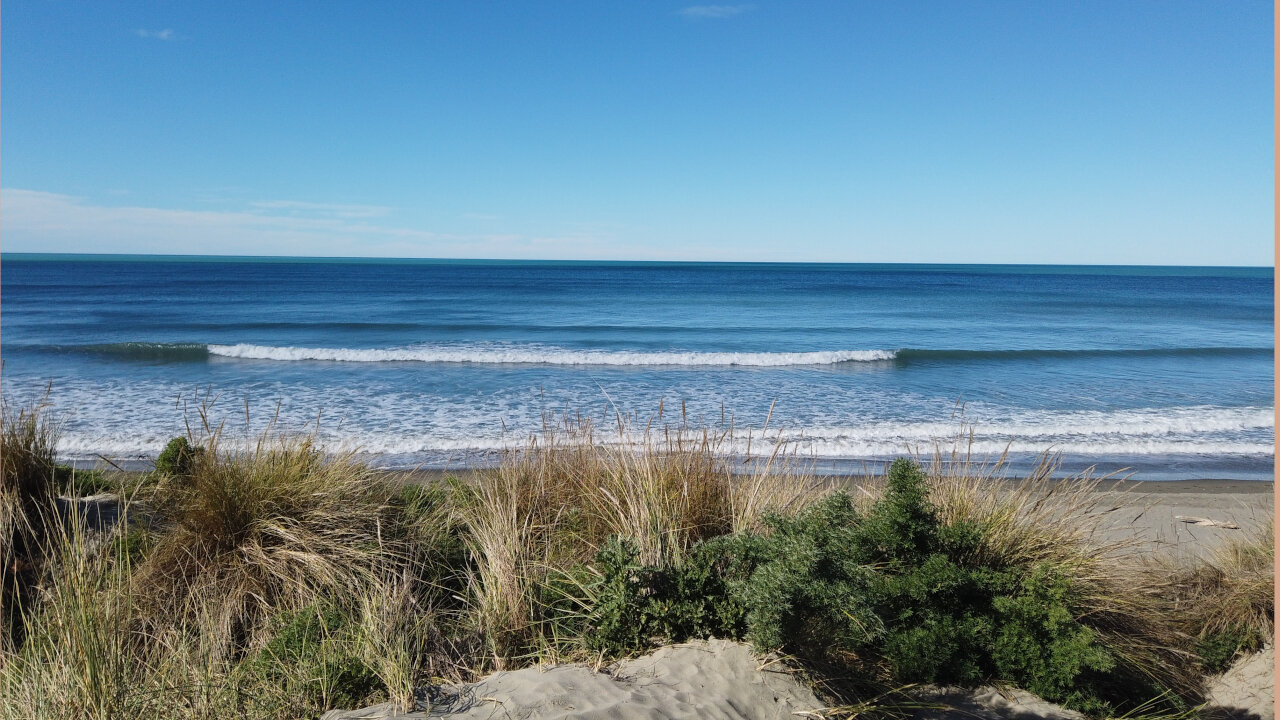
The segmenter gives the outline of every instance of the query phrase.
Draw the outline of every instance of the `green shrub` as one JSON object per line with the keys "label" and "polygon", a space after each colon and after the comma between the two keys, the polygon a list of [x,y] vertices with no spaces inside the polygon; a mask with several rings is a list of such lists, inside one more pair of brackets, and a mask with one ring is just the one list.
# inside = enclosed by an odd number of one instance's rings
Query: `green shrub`
{"label": "green shrub", "polygon": [[634,651],[657,640],[678,641],[698,636],[746,637],[761,650],[782,650],[816,663],[842,665],[865,672],[887,667],[892,682],[972,685],[995,680],[1011,682],[1047,699],[1097,715],[1110,711],[1112,701],[1128,701],[1137,691],[1154,698],[1162,690],[1120,667],[1094,630],[1078,620],[1078,594],[1070,579],[1047,562],[1028,567],[993,567],[974,560],[983,541],[982,528],[966,521],[943,525],[930,501],[925,476],[914,463],[901,459],[891,465],[884,497],[863,513],[848,494],[835,493],[793,517],[766,517],[764,532],[725,536],[696,545],[685,562],[667,567],[643,566],[635,545],[612,538],[595,558],[600,574],[588,636],[594,648],[613,652]]}
{"label": "green shrub", "polygon": [[1068,579],[1056,574],[1050,566],[1042,564],[1023,577],[1016,594],[995,597],[993,603],[1001,624],[993,648],[993,658],[1001,676],[1017,679],[1021,687],[1040,696],[1062,702],[1087,712],[1100,714],[1109,708],[1101,699],[1108,691],[1097,684],[1102,675],[1116,668],[1115,658],[1099,643],[1095,631],[1075,621],[1070,606],[1071,585]]}
{"label": "green shrub", "polygon": [[857,513],[849,496],[838,492],[796,518],[770,517],[765,522],[769,533],[753,543],[752,557],[743,559],[754,567],[744,579],[733,584],[747,610],[747,637],[760,649],[788,648],[816,660],[829,649],[836,654],[845,648],[865,646],[883,637],[886,628],[871,606],[870,590],[875,571],[858,556]]}
{"label": "green shrub", "polygon": [[654,643],[711,637],[741,638],[745,629],[745,610],[740,598],[729,590],[725,579],[733,574],[728,566],[742,551],[742,536],[735,536],[704,542],[694,547],[686,559],[678,565],[662,568],[640,565],[638,545],[627,539],[610,537],[596,555],[595,563],[600,575],[593,589],[596,602],[587,620],[591,630],[585,636],[589,648],[617,655],[640,650]]}
{"label": "green shrub", "polygon": [[308,707],[361,707],[376,696],[383,686],[376,672],[356,653],[352,629],[346,617],[332,605],[318,605],[282,615],[279,628],[269,642],[247,666],[264,681],[287,687],[300,705]]}
{"label": "green shrub", "polygon": [[155,469],[162,474],[172,476],[191,476],[194,464],[204,452],[204,448],[191,445],[185,436],[177,436],[170,440],[155,461]]}

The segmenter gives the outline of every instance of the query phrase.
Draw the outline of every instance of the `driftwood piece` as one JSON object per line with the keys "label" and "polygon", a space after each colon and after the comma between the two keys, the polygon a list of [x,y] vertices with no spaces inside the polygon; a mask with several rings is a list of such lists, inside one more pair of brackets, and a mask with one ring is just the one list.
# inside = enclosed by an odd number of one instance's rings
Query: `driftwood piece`
{"label": "driftwood piece", "polygon": [[1204,526],[1219,527],[1227,529],[1239,529],[1239,525],[1233,522],[1227,521],[1218,521],[1202,517],[1178,515],[1174,518],[1182,522],[1199,526]]}

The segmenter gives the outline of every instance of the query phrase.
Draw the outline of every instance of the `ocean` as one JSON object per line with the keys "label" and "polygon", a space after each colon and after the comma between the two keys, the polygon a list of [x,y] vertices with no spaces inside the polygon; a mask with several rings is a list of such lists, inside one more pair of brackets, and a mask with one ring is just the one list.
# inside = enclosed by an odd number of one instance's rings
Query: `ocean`
{"label": "ocean", "polygon": [[0,255],[0,383],[10,403],[37,397],[45,388],[61,426],[60,453],[70,462],[145,465],[170,438],[200,424],[199,408],[229,433],[256,433],[269,423],[286,432],[316,432],[330,450],[355,451],[377,467],[457,467],[482,464],[565,418],[593,423],[601,436],[682,426],[724,434],[723,449],[741,455],[780,452],[824,472],[852,472],[894,456],[956,450],[990,462],[1006,451],[1015,471],[1044,452],[1060,454],[1063,472],[1128,470],[1137,479],[1219,478],[1272,480],[1274,451],[1274,268],[467,261],[30,255]]}

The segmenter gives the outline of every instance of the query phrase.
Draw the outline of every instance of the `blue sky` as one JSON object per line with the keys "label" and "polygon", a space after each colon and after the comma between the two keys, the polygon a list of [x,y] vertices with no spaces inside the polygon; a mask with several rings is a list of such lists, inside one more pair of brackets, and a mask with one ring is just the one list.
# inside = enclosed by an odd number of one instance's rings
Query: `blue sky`
{"label": "blue sky", "polygon": [[1274,261],[1273,11],[1271,2],[763,2],[709,5],[662,2],[489,3],[485,2],[94,2],[11,0],[0,8],[2,202],[0,237],[5,251],[504,258],[1272,265]]}

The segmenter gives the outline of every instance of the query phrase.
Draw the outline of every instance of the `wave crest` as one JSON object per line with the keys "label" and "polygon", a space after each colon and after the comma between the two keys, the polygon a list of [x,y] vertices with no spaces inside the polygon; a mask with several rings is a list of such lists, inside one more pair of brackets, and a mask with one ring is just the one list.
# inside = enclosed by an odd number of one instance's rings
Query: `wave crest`
{"label": "wave crest", "polygon": [[453,364],[509,364],[579,366],[641,366],[768,367],[837,365],[842,363],[893,362],[897,365],[951,363],[977,363],[1058,359],[1169,357],[1271,357],[1273,348],[1245,347],[1148,348],[1140,349],[1009,349],[997,350],[908,348],[787,352],[740,352],[683,350],[651,351],[574,349],[534,344],[500,344],[421,345],[392,348],[336,348],[232,344],[125,342],[108,344],[77,346],[53,346],[48,349],[60,352],[81,352],[135,361],[204,362],[213,356],[237,359],[280,361],[321,361],[358,363],[409,362]]}
{"label": "wave crest", "polygon": [[850,362],[893,361],[897,352],[886,350],[855,350],[796,352],[762,352],[626,351],[574,350],[550,347],[415,347],[395,349],[365,349],[282,347],[238,344],[207,346],[211,355],[233,358],[282,361],[403,362],[494,364],[530,364],[608,366],[742,366],[765,367],[808,365],[826,365]]}

